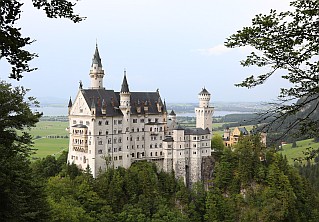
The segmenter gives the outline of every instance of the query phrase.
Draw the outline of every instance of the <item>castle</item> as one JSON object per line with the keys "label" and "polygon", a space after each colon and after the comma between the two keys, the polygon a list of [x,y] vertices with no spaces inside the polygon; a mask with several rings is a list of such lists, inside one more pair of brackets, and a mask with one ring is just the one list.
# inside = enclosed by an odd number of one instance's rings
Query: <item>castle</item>
{"label": "castle", "polygon": [[162,99],[158,90],[151,92],[130,92],[125,70],[120,92],[103,88],[103,79],[105,75],[97,45],[96,47],[89,75],[91,82],[89,89],[84,89],[81,82],[75,101],[69,100],[68,110],[70,139],[69,143],[68,162],[76,164],[79,168],[84,169],[89,166],[94,178],[102,170],[112,167],[116,168],[121,167],[127,168],[136,161],[152,161],[161,169],[167,172],[175,171],[175,176],[184,180],[186,184],[190,185],[203,179],[203,164],[205,158],[211,156],[211,136],[213,107],[209,107],[210,94],[204,87],[199,94],[199,107],[195,109],[196,117],[196,128],[182,128],[176,121],[176,114],[172,110],[168,115],[165,103]]}

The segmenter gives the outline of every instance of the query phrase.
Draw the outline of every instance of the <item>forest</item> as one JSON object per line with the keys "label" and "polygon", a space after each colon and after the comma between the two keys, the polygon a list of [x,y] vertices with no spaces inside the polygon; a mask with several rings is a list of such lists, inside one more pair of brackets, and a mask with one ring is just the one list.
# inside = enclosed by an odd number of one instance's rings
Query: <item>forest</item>
{"label": "forest", "polygon": [[266,148],[261,144],[258,136],[243,137],[233,151],[223,146],[218,137],[214,137],[213,146],[220,146],[213,155],[216,161],[212,181],[213,186],[206,190],[201,182],[195,184],[191,187],[185,187],[183,182],[175,179],[174,173],[168,173],[158,170],[155,165],[150,162],[137,162],[128,169],[121,168],[115,169],[111,167],[105,172],[101,172],[97,178],[92,178],[89,167],[84,171],[79,170],[75,165],[66,164],[67,153],[65,152],[57,158],[51,156],[29,163],[27,176],[20,190],[11,190],[10,197],[11,205],[3,206],[0,216],[4,221],[128,221],[241,221],[319,221],[318,165],[291,166],[285,158],[272,149]]}

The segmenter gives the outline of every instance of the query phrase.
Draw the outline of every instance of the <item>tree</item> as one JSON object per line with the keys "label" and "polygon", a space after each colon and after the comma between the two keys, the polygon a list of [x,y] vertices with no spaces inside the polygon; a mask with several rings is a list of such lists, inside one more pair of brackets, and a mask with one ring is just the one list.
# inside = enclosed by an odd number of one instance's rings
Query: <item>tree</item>
{"label": "tree", "polygon": [[0,113],[0,201],[0,221],[25,221],[30,220],[39,221],[46,220],[45,208],[46,204],[42,195],[42,189],[37,182],[31,173],[29,157],[33,151],[31,147],[32,143],[32,137],[26,130],[19,134],[17,130],[22,130],[34,126],[38,121],[41,114],[32,112],[30,105],[38,103],[31,97],[24,99],[27,92],[23,87],[13,87],[9,84],[2,81],[0,83],[0,102],[1,106]]}
{"label": "tree", "polygon": [[[318,129],[318,121],[314,121],[309,117],[312,113],[317,112],[319,104],[319,63],[318,59],[319,45],[319,1],[311,0],[293,0],[290,4],[293,10],[279,13],[275,10],[271,10],[268,15],[259,14],[253,19],[251,27],[246,27],[229,37],[224,44],[228,47],[238,47],[251,46],[259,52],[253,52],[244,60],[240,62],[243,67],[252,66],[265,67],[264,72],[256,76],[252,75],[240,83],[235,86],[251,88],[265,83],[265,81],[275,74],[282,74],[281,78],[285,79],[291,83],[291,88],[282,88],[278,98],[278,102],[267,112],[261,115],[261,119],[266,119],[276,114],[270,123],[282,122],[290,116],[299,113],[307,112],[288,124],[287,129],[291,129],[297,126],[301,123],[306,123],[307,127],[315,125]],[[272,126],[269,123],[268,127]]]}
{"label": "tree", "polygon": [[[9,76],[11,78],[19,80],[23,77],[22,74],[24,72],[31,72],[37,68],[30,68],[29,63],[33,58],[37,57],[37,55],[26,50],[23,48],[31,44],[36,40],[33,40],[29,37],[23,37],[21,33],[21,28],[17,27],[16,23],[21,17],[21,6],[24,4],[17,0],[11,0],[9,1],[0,1],[0,22],[1,26],[0,33],[0,52],[1,54],[0,59],[5,58],[11,66],[11,72]],[[43,9],[49,18],[55,18],[62,17],[67,18],[71,20],[76,23],[84,19],[78,15],[74,14],[73,7],[76,4],[66,0],[53,0],[49,1],[37,0],[32,0],[33,6],[39,9]]]}

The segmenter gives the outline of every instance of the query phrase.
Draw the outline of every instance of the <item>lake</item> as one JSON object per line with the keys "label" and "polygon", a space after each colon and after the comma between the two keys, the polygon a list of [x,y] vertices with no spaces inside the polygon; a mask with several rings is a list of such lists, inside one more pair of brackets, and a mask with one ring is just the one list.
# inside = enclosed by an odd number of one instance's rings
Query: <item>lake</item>
{"label": "lake", "polygon": [[[44,117],[45,116],[67,116],[68,114],[68,108],[66,107],[42,107],[38,108],[32,108],[33,111],[36,111],[43,112]],[[213,117],[222,116],[224,116],[230,114],[235,114],[252,113],[250,112],[231,111],[227,111],[217,110],[219,111],[214,111]],[[176,113],[178,117],[179,116],[185,117],[187,116],[191,117],[195,117],[195,112],[193,113]]]}

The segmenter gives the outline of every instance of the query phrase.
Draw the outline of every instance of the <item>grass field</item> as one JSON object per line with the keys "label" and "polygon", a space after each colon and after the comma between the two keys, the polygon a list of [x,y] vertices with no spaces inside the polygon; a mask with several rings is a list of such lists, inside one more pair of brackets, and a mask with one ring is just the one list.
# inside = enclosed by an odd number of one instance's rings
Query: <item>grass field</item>
{"label": "grass field", "polygon": [[[35,138],[34,143],[34,148],[37,149],[35,154],[31,155],[33,159],[46,157],[48,155],[59,155],[63,150],[67,150],[68,148],[69,139],[67,138],[62,138],[69,135],[66,129],[68,126],[68,122],[48,121],[40,121],[35,127],[31,129],[30,134]],[[61,138],[48,138],[48,135],[52,137],[56,136],[63,137]]]}
{"label": "grass field", "polygon": [[296,142],[297,146],[298,147],[292,148],[292,144],[288,144],[283,146],[283,151],[280,151],[282,154],[286,156],[290,164],[293,164],[293,158],[304,157],[304,156],[303,152],[307,150],[306,149],[310,147],[316,149],[318,149],[319,147],[319,143],[315,143],[314,144],[313,139],[309,139],[305,140],[299,141]]}

